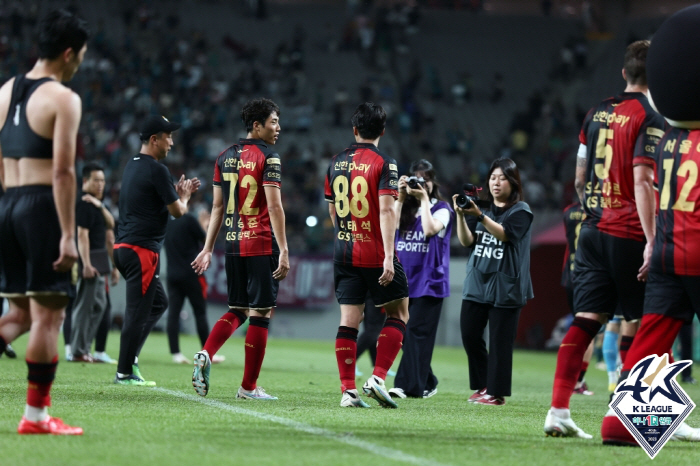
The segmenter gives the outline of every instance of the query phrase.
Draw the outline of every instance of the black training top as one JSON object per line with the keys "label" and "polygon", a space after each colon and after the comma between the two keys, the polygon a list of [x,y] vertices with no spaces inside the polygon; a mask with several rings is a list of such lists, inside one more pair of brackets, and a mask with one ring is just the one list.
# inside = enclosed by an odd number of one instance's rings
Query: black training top
{"label": "black training top", "polygon": [[167,256],[167,266],[168,280],[181,280],[189,278],[196,278],[197,275],[192,268],[191,264],[201,250],[206,238],[206,234],[195,217],[189,213],[177,219],[171,217],[168,223],[164,244],[165,249]]}
{"label": "black training top", "polygon": [[12,95],[5,124],[0,131],[0,143],[3,157],[15,159],[28,158],[51,159],[53,155],[53,140],[37,135],[29,126],[26,114],[26,103],[31,95],[40,85],[53,80],[52,78],[43,78],[36,80],[28,79],[23,75],[17,75],[13,84]]}
{"label": "black training top", "polygon": [[165,235],[168,218],[167,206],[179,199],[170,174],[167,168],[148,155],[140,154],[128,161],[123,173],[119,201],[119,218],[116,244],[123,243],[142,247],[159,253]]}
{"label": "black training top", "polygon": [[77,199],[76,206],[76,226],[89,229],[89,250],[105,249],[106,227],[104,216],[101,209],[93,205],[91,202],[83,201],[81,197],[87,193],[81,192]]}

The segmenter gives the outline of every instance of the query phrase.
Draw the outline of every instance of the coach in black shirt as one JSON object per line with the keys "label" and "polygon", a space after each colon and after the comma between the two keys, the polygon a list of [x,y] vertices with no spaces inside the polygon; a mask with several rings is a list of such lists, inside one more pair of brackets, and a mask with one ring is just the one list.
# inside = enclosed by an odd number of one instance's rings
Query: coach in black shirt
{"label": "coach in black shirt", "polygon": [[142,146],[139,154],[131,158],[124,169],[120,194],[118,232],[114,249],[115,264],[125,279],[127,287],[126,307],[121,337],[117,373],[115,383],[125,385],[156,385],[153,381],[146,382],[139,371],[138,355],[150,331],[167,308],[167,298],[159,278],[159,253],[165,234],[169,214],[178,219],[187,212],[187,204],[192,193],[198,189],[200,182],[196,178],[185,179],[184,174],[174,186],[168,168],[158,162],[165,158],[173,144],[172,132],[179,129],[180,125],[169,121],[164,117],[154,115],[147,118],[140,128]]}

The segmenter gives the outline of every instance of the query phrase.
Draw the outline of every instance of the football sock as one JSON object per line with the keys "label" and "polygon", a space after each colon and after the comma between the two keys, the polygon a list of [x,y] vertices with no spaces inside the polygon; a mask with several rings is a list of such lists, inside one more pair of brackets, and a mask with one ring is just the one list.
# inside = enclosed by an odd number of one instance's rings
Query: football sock
{"label": "football sock", "polygon": [[207,351],[212,358],[231,336],[237,328],[243,324],[247,318],[243,312],[235,309],[230,309],[227,313],[222,316],[214,325],[211,332],[208,337],[203,349]]}
{"label": "football sock", "polygon": [[42,409],[51,405],[50,390],[55,377],[56,370],[58,363],[58,356],[55,356],[51,363],[40,363],[31,361],[27,359],[28,373],[27,405],[36,408]]}
{"label": "football sock", "polygon": [[391,317],[386,319],[385,323],[378,338],[377,345],[377,352],[376,361],[373,372],[374,375],[382,379],[386,379],[388,370],[390,369],[401,348],[406,329],[406,325],[402,320]]}
{"label": "football sock", "polygon": [[24,416],[28,421],[35,422],[40,422],[45,420],[48,415],[48,411],[47,407],[39,408],[28,405],[25,405],[25,409]]}
{"label": "football sock", "polygon": [[624,365],[626,357],[634,339],[634,336],[621,336],[620,341],[619,349],[620,357],[622,364]]}
{"label": "football sock", "polygon": [[606,365],[607,371],[608,373],[616,371],[618,352],[617,346],[618,334],[617,332],[605,331],[603,342],[603,354]]}
{"label": "football sock", "polygon": [[335,350],[337,363],[341,384],[341,391],[356,389],[355,379],[355,375],[358,329],[345,326],[339,326],[335,343]]}
{"label": "football sock", "polygon": [[245,343],[245,361],[243,381],[241,385],[244,390],[250,391],[255,389],[265,354],[268,335],[268,331],[270,319],[265,317],[250,317],[250,323],[246,334]]}
{"label": "football sock", "polygon": [[569,408],[569,401],[575,386],[577,377],[581,370],[583,357],[590,343],[603,325],[596,320],[579,317],[575,317],[559,348],[554,380],[551,407],[556,408]]}
{"label": "football sock", "polygon": [[670,348],[685,321],[657,314],[645,314],[642,319],[637,335],[635,339],[636,342],[629,352],[623,366],[623,371],[619,380],[624,380],[636,363],[643,359],[650,354],[662,355]]}

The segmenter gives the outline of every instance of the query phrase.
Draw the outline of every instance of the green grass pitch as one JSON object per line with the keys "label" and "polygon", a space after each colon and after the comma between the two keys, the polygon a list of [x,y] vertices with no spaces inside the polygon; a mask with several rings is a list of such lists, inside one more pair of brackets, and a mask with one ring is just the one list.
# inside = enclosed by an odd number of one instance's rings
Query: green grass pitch
{"label": "green grass pitch", "polygon": [[[595,396],[574,395],[571,405],[573,417],[580,427],[595,436],[594,440],[545,438],[542,429],[549,402],[556,354],[516,351],[514,366],[513,395],[504,406],[475,406],[466,402],[470,394],[466,356],[461,348],[437,347],[432,366],[440,381],[438,394],[430,399],[398,400],[399,410],[380,409],[375,401],[365,397],[372,409],[340,409],[340,393],[332,336],[326,341],[305,341],[270,338],[259,384],[280,400],[261,402],[234,399],[243,371],[243,339],[237,336],[228,341],[219,354],[227,355],[226,362],[212,366],[210,395],[198,398],[191,386],[191,366],[172,364],[164,334],[153,333],[140,356],[140,366],[145,378],[157,381],[158,388],[114,386],[113,381],[116,365],[69,363],[60,360],[50,413],[86,430],[83,437],[20,436],[15,433],[25,404],[26,366],[23,360],[26,335],[13,345],[20,356],[15,360],[0,358],[0,465],[71,465],[186,465],[190,466],[241,465],[248,466],[410,464],[430,466],[453,465],[522,465],[526,466],[583,465],[637,465],[651,462],[641,448],[603,447],[598,430],[607,405],[607,375],[591,366],[586,379]],[[700,444],[669,442],[654,461],[676,465],[697,465],[700,460]],[[195,337],[181,336],[182,352],[189,356],[199,349]],[[357,380],[359,388],[370,373],[369,359],[365,354],[357,366],[366,374]],[[117,357],[119,334],[111,333],[107,352]],[[700,402],[700,387],[683,386],[692,399]],[[689,416],[691,426],[700,425],[698,414]]]}

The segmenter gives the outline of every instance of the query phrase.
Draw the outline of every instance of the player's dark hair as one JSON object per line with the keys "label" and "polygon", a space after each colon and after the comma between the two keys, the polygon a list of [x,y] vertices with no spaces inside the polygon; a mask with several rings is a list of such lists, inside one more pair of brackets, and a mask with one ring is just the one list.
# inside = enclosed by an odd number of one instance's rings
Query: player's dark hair
{"label": "player's dark hair", "polygon": [[[412,163],[409,170],[412,177],[418,173],[422,173],[425,180],[433,182],[433,188],[428,194],[430,199],[437,199],[444,200],[439,191],[440,185],[436,176],[436,171],[432,164],[425,159],[421,159]],[[415,220],[415,216],[420,207],[420,203],[418,199],[412,196],[407,196],[404,202],[400,215],[399,226],[399,230],[403,232],[412,226]]]}
{"label": "player's dark hair", "polygon": [[84,180],[90,178],[93,171],[104,171],[104,169],[102,165],[96,162],[88,162],[83,166],[82,171],[82,177]]}
{"label": "player's dark hair", "polygon": [[640,40],[632,43],[627,47],[624,59],[624,67],[626,79],[629,84],[647,86],[646,65],[647,54],[650,44],[650,40]]}
{"label": "player's dark hair", "polygon": [[270,100],[271,99],[262,98],[249,101],[244,105],[240,113],[240,117],[244,124],[247,132],[251,132],[256,121],[263,125],[272,113],[275,112],[279,118],[280,114],[280,110],[277,104]]}
{"label": "player's dark hair", "polygon": [[[490,179],[495,169],[500,168],[511,186],[511,193],[506,203],[507,207],[511,206],[520,201],[524,200],[521,180],[518,168],[514,161],[508,158],[499,158],[492,163],[488,173],[487,179]],[[494,198],[489,188],[487,191],[488,200],[492,203],[494,202]]]}
{"label": "player's dark hair", "polygon": [[380,105],[370,102],[366,102],[357,107],[352,117],[351,122],[353,127],[357,128],[360,136],[364,139],[369,140],[373,140],[379,137],[385,129],[386,119],[386,114],[384,110]]}
{"label": "player's dark hair", "polygon": [[66,49],[71,48],[77,55],[88,40],[89,32],[86,21],[65,9],[58,9],[51,11],[44,16],[39,23],[37,36],[38,56],[39,58],[52,60],[58,58]]}

